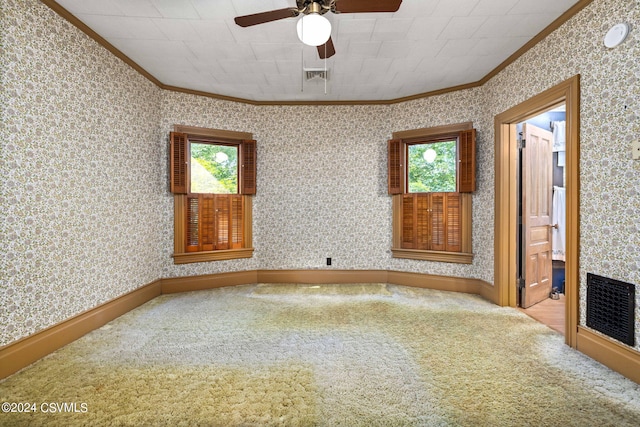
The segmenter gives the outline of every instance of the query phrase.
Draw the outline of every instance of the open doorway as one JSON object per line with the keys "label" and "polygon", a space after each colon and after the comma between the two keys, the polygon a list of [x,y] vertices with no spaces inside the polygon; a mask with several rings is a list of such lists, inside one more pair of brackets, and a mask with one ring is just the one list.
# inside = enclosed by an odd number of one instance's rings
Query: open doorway
{"label": "open doorway", "polygon": [[517,304],[525,313],[564,335],[565,331],[565,250],[566,177],[564,171],[566,163],[566,106],[564,102],[554,108],[516,124],[518,145],[517,198],[518,196],[517,263]]}
{"label": "open doorway", "polygon": [[517,175],[519,158],[517,125],[552,109],[562,104],[566,104],[566,164],[565,168],[566,192],[566,206],[565,221],[566,225],[565,297],[565,342],[572,347],[577,348],[577,340],[579,309],[578,295],[579,279],[578,261],[579,257],[579,88],[579,74],[495,116],[495,175],[495,217],[494,232],[495,236],[494,281],[497,302],[501,305],[518,307],[518,209],[518,182]]}

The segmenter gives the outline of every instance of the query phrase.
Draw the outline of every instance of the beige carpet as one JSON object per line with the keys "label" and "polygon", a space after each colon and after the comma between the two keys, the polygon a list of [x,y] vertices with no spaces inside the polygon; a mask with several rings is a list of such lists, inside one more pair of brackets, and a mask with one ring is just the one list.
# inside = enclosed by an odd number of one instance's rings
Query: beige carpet
{"label": "beige carpet", "polygon": [[475,296],[380,284],[356,285],[255,285],[162,296],[93,332],[0,383],[0,402],[34,403],[35,413],[0,413],[0,425],[37,426],[99,425],[104,426],[260,426],[275,425],[298,426],[636,426],[640,425],[640,387],[563,344],[563,337],[514,309],[497,307]]}

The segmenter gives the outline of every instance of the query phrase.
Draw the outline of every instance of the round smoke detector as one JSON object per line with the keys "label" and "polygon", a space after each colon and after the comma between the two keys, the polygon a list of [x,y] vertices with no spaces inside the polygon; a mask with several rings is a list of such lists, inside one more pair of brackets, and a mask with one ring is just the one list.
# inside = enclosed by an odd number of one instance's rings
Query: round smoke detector
{"label": "round smoke detector", "polygon": [[626,38],[629,32],[629,28],[628,24],[624,23],[619,23],[621,24],[614,25],[607,33],[604,38],[604,45],[608,48],[612,48],[616,47],[622,43]]}

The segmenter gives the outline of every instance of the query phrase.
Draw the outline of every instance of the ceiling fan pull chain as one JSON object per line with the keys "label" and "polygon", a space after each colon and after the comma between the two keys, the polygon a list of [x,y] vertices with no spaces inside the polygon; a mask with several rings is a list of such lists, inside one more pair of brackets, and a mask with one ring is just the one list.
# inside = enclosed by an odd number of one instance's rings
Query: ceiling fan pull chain
{"label": "ceiling fan pull chain", "polygon": [[326,55],[327,49],[327,44],[325,41],[324,48],[324,70],[325,74],[324,85],[324,93],[326,96],[327,92],[327,83],[328,79],[327,64],[327,53]]}

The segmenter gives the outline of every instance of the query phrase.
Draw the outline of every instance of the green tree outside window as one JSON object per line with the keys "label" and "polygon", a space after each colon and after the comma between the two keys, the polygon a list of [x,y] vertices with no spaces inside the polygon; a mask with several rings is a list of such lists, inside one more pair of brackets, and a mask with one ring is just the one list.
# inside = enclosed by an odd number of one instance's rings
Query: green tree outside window
{"label": "green tree outside window", "polygon": [[191,193],[198,193],[229,194],[234,194],[238,193],[238,150],[236,146],[217,145],[213,144],[191,142],[190,146],[191,152]]}
{"label": "green tree outside window", "polygon": [[456,141],[451,141],[438,142],[423,144],[414,144],[408,146],[408,154],[409,172],[408,177],[410,193],[427,192],[456,192]]}

